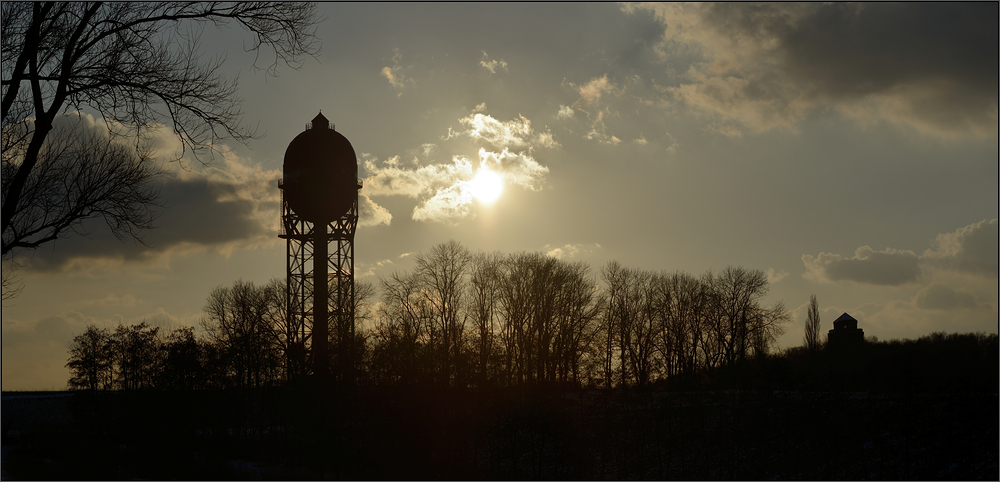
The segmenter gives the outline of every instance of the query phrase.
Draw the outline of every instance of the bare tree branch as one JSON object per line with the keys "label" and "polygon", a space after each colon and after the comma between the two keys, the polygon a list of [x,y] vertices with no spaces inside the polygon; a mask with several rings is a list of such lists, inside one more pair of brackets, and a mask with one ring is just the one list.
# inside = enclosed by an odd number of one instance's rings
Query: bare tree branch
{"label": "bare tree branch", "polygon": [[[2,118],[4,171],[2,212],[3,252],[5,259],[15,247],[31,248],[60,237],[83,217],[103,216],[116,235],[134,235],[150,226],[140,203],[154,199],[133,193],[82,193],[98,176],[75,167],[77,184],[41,186],[39,182],[54,182],[55,166],[77,161],[64,160],[47,167],[40,162],[52,158],[47,141],[59,116],[72,111],[96,111],[113,134],[132,137],[138,147],[152,131],[166,125],[178,137],[184,152],[192,152],[198,160],[221,139],[230,138],[245,143],[257,136],[254,130],[243,126],[237,81],[221,74],[223,58],[205,61],[201,58],[198,35],[185,35],[183,29],[209,24],[220,29],[235,24],[251,33],[253,39],[246,49],[257,53],[256,68],[265,50],[274,56],[264,67],[268,75],[276,75],[280,64],[299,67],[305,56],[314,56],[320,51],[313,30],[317,22],[314,5],[305,3],[262,2],[2,2]],[[87,202],[63,202],[74,207],[59,211],[69,218],[43,214],[40,219],[26,219],[40,214],[39,203],[57,204],[58,189],[72,189],[62,198],[87,197]],[[129,202],[110,209],[100,202],[113,197],[130,198]],[[107,167],[98,161],[92,168]]]}

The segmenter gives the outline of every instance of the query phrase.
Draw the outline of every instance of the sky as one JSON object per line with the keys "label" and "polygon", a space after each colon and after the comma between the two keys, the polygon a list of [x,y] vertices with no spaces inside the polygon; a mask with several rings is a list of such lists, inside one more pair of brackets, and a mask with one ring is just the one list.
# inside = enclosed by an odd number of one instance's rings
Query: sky
{"label": "sky", "polygon": [[[783,301],[793,317],[779,343],[782,348],[801,346],[809,296],[817,295],[824,333],[844,311],[857,319],[865,334],[879,339],[914,338],[931,333],[998,332],[998,4],[626,4],[586,3],[446,4],[320,3],[316,33],[323,49],[296,69],[282,67],[275,77],[256,70],[243,47],[251,38],[236,27],[200,31],[205,58],[225,58],[225,72],[239,79],[244,123],[263,135],[246,145],[224,140],[208,162],[170,162],[180,144],[165,131],[153,137],[166,173],[156,181],[164,208],[145,244],[117,240],[95,223],[89,233],[52,243],[19,258],[23,293],[2,306],[2,390],[64,389],[68,344],[90,324],[106,327],[143,322],[169,329],[198,325],[210,290],[242,279],[260,284],[285,275],[285,243],[279,238],[281,169],[286,146],[320,110],[354,146],[364,182],[355,248],[357,279],[369,281],[413,268],[413,255],[452,238],[473,251],[534,252],[588,264],[595,275],[611,259],[629,267],[699,275],[734,265],[766,272],[771,285],[765,303]],[[480,170],[497,174],[503,190],[492,203],[476,197],[473,180]],[[90,116],[89,127],[99,131],[104,122]]]}

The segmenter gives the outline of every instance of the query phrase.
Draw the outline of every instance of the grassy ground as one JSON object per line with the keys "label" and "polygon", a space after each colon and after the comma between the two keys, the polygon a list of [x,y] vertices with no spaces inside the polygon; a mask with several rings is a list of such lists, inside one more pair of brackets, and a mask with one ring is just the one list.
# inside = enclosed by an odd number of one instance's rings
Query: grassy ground
{"label": "grassy ground", "polygon": [[835,480],[996,479],[998,472],[998,399],[996,394],[917,395],[823,392],[723,391],[718,392],[459,390],[375,389],[340,393],[311,393],[284,391],[112,394],[3,394],[3,479],[686,479],[794,479]]}

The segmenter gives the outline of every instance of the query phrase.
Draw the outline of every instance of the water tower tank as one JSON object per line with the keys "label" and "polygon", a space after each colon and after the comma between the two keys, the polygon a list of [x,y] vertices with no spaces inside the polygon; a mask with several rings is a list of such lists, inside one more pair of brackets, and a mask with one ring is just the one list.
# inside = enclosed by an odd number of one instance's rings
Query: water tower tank
{"label": "water tower tank", "polygon": [[329,121],[321,113],[312,120],[312,126],[294,138],[286,150],[283,169],[283,182],[284,196],[290,208],[301,218],[314,223],[325,223],[340,218],[352,208],[358,190],[357,179],[358,169],[355,151],[347,139],[330,127]]}

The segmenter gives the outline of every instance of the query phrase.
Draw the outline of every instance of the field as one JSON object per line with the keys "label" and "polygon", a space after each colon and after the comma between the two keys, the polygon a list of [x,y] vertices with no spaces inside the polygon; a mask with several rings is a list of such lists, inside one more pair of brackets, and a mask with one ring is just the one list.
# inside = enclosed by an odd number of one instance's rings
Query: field
{"label": "field", "polygon": [[405,388],[381,389],[318,392],[296,389],[113,393],[3,393],[3,479],[668,479],[955,480],[997,479],[998,472],[998,399],[996,394],[916,394],[848,392],[605,390],[532,389],[458,390]]}

